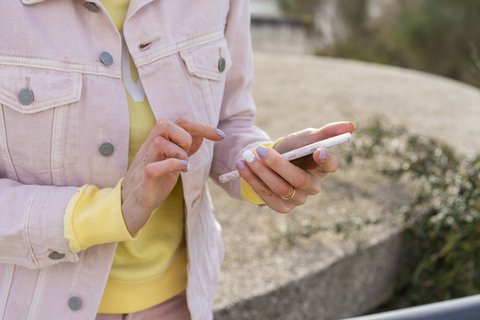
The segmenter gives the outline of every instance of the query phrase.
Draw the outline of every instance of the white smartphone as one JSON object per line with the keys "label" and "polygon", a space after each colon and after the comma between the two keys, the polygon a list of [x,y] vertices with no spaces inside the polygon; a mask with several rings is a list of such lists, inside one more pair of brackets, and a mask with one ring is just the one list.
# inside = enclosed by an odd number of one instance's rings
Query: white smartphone
{"label": "white smartphone", "polygon": [[[350,141],[352,136],[350,133],[345,133],[340,135],[336,136],[323,140],[314,143],[291,151],[285,153],[281,155],[284,159],[291,161],[311,154],[319,148],[328,148]],[[224,174],[219,177],[220,182],[224,183],[240,178],[240,173],[236,170],[231,172]]]}

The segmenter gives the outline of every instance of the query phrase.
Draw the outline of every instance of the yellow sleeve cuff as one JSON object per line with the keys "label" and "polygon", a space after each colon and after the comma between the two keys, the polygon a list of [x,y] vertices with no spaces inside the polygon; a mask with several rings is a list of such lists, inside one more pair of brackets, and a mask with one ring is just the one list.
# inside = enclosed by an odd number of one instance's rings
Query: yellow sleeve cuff
{"label": "yellow sleeve cuff", "polygon": [[[243,198],[252,203],[260,205],[265,203],[261,197],[256,193],[246,181],[242,178],[241,181],[241,191]],[[264,146],[269,146],[273,149],[283,138],[280,138],[273,142],[262,144]],[[256,149],[253,151],[256,152]]]}
{"label": "yellow sleeve cuff", "polygon": [[241,180],[241,191],[243,198],[252,203],[260,205],[261,204],[266,204],[263,200],[251,187],[242,177]]}
{"label": "yellow sleeve cuff", "polygon": [[121,188],[122,178],[115,188],[106,188],[100,190],[94,186],[86,185],[78,189],[76,194],[71,198],[67,206],[64,219],[64,233],[65,237],[73,251],[78,252],[92,246],[105,243],[131,240],[135,240],[138,236],[140,232],[134,237],[131,236],[125,224],[121,208]]}

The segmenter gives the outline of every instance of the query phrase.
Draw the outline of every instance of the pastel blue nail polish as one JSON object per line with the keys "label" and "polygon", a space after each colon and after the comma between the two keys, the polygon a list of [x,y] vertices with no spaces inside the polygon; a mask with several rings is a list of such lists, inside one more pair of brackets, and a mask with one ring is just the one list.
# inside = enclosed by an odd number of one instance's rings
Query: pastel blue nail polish
{"label": "pastel blue nail polish", "polygon": [[182,164],[182,165],[187,166],[188,166],[188,161],[184,160],[180,160]]}
{"label": "pastel blue nail polish", "polygon": [[237,167],[241,170],[243,170],[245,167],[245,163],[241,160],[237,160],[236,163]]}
{"label": "pastel blue nail polish", "polygon": [[217,134],[224,138],[226,137],[226,135],[222,130],[218,129],[216,129]]}
{"label": "pastel blue nail polish", "polygon": [[323,150],[321,150],[319,154],[319,159],[320,161],[324,161],[327,157],[327,155],[325,151]]}
{"label": "pastel blue nail polish", "polygon": [[257,154],[262,158],[265,156],[268,151],[268,148],[264,146],[258,146],[256,150]]}

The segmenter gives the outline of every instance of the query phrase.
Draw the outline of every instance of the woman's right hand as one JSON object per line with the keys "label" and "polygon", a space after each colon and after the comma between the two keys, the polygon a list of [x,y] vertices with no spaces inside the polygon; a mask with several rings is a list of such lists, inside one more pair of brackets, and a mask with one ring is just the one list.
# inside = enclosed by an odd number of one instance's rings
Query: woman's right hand
{"label": "woman's right hand", "polygon": [[210,125],[181,117],[174,122],[164,119],[159,119],[146,140],[135,157],[122,183],[122,211],[126,226],[131,235],[135,234],[145,225],[154,209],[160,205],[168,196],[176,184],[180,172],[188,172],[188,158],[198,150],[205,139],[216,141],[222,140],[225,136],[223,132]]}

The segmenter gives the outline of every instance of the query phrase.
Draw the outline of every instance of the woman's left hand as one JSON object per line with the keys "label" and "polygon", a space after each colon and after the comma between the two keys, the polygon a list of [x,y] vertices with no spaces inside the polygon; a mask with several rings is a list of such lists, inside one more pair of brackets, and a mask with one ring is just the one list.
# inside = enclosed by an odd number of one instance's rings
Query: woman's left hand
{"label": "woman's left hand", "polygon": [[339,160],[337,156],[326,149],[318,149],[311,155],[290,162],[281,157],[282,153],[322,140],[348,132],[352,133],[355,129],[355,124],[348,122],[339,122],[329,124],[319,129],[308,129],[288,135],[277,144],[274,149],[262,146],[257,147],[257,154],[247,151],[244,155],[246,159],[241,159],[236,162],[237,169],[241,176],[264,201],[270,207],[274,210],[281,213],[288,213],[295,207],[305,203],[308,196],[318,194],[321,188],[320,180],[328,174],[337,171],[339,164]]}

